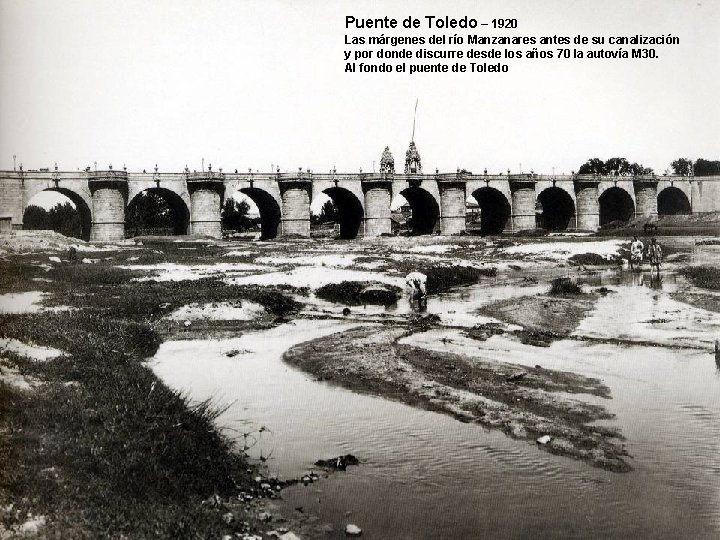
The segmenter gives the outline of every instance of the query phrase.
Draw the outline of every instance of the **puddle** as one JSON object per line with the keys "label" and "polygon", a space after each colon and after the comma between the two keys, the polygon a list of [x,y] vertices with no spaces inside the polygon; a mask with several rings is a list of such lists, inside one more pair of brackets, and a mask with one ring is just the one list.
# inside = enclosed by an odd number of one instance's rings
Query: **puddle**
{"label": "puddle", "polygon": [[37,313],[43,311],[65,311],[71,309],[66,306],[58,306],[49,308],[41,305],[47,293],[40,291],[30,291],[19,293],[10,293],[0,295],[0,314],[26,314]]}
{"label": "puddle", "polygon": [[262,264],[268,264],[277,266],[290,264],[299,265],[338,267],[347,267],[353,264],[358,255],[352,255],[331,254],[327,255],[301,256],[283,256],[261,257],[257,258],[255,262]]}
{"label": "puddle", "polygon": [[618,240],[607,240],[605,241],[567,242],[541,242],[533,244],[526,244],[511,246],[502,250],[502,254],[507,255],[535,255],[545,259],[566,260],[574,255],[586,253],[595,253],[603,256],[607,258],[617,254],[620,248],[625,242]]}
{"label": "puddle", "polygon": [[0,351],[5,350],[39,361],[46,361],[52,358],[66,354],[62,351],[49,347],[43,347],[25,343],[15,339],[0,338]]}
{"label": "puddle", "polygon": [[225,279],[228,284],[279,285],[283,284],[298,287],[309,287],[313,289],[329,283],[337,283],[343,281],[376,281],[398,286],[405,287],[404,278],[391,276],[380,273],[334,268],[321,267],[301,266],[286,272],[272,272]]}
{"label": "puddle", "polygon": [[415,253],[438,253],[442,254],[458,249],[462,248],[464,246],[449,244],[439,244],[435,245],[417,246],[407,249],[408,252]]}
{"label": "puddle", "polygon": [[593,311],[581,323],[573,335],[609,339],[616,339],[643,342],[650,342],[658,345],[713,349],[715,339],[720,338],[720,316],[716,313],[701,309],[672,299],[666,293],[677,289],[668,285],[664,293],[645,287],[620,286],[615,288],[616,292],[601,298]]}
{"label": "puddle", "polygon": [[257,252],[248,250],[233,250],[235,251],[230,251],[224,254],[224,256],[229,257],[244,257],[253,256],[257,254]]}
{"label": "puddle", "polygon": [[208,265],[185,265],[173,263],[159,263],[161,264],[139,265],[124,265],[118,266],[118,268],[138,271],[151,271],[156,273],[151,276],[140,277],[133,280],[138,281],[172,281],[195,280],[209,277],[220,276],[226,277],[229,276],[246,274],[250,272],[257,272],[266,271],[268,267],[255,264],[247,263],[220,263]]}
{"label": "puddle", "polygon": [[40,381],[34,378],[24,375],[16,368],[9,365],[3,365],[2,358],[0,358],[0,381],[3,383],[20,390],[27,391],[31,390],[36,386],[40,384]]}
{"label": "puddle", "polygon": [[170,313],[166,318],[172,320],[229,320],[245,321],[258,319],[268,313],[262,305],[248,301],[243,301],[241,305],[236,305],[222,302],[214,304],[192,304],[184,306]]}
{"label": "puddle", "polygon": [[30,291],[28,292],[4,294],[0,295],[0,313],[7,314],[13,314],[36,313],[43,309],[41,303],[45,295],[43,291]]}

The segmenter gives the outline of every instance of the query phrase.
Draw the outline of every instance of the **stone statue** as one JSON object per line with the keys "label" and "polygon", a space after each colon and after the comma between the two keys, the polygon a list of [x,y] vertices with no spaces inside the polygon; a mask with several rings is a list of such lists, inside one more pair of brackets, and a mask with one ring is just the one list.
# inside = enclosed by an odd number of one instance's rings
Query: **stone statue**
{"label": "stone statue", "polygon": [[390,174],[394,173],[394,159],[389,149],[389,146],[386,146],[382,154],[380,162],[380,173],[385,174]]}
{"label": "stone statue", "polygon": [[405,164],[405,174],[422,174],[421,160],[415,144],[412,140],[406,153]]}

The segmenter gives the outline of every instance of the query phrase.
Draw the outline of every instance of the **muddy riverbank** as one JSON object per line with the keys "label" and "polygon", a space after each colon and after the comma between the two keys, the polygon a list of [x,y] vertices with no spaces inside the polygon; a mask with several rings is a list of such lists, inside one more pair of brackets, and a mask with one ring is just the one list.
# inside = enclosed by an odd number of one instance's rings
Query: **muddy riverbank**
{"label": "muddy riverbank", "polygon": [[352,330],[307,342],[290,348],[284,355],[285,360],[325,381],[451,415],[463,421],[470,421],[501,430],[512,437],[539,444],[550,452],[584,460],[598,467],[621,472],[630,470],[619,432],[609,428],[590,425],[594,421],[613,417],[605,408],[568,397],[562,394],[588,394],[609,399],[609,390],[597,379],[536,367],[532,368],[429,350],[397,343],[409,333],[404,328],[380,328],[372,327]]}

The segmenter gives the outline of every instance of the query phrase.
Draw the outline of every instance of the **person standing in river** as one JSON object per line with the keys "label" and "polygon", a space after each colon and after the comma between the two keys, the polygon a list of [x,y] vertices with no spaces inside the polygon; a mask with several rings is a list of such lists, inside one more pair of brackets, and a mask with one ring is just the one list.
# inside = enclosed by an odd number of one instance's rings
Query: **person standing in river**
{"label": "person standing in river", "polygon": [[634,236],[630,246],[629,267],[632,272],[636,264],[639,269],[641,266],[644,247],[643,243],[639,240],[637,236]]}
{"label": "person standing in river", "polygon": [[660,275],[660,267],[662,260],[662,249],[660,245],[657,241],[655,237],[653,237],[649,246],[648,247],[648,256],[650,263],[651,277],[654,269],[656,271],[658,278]]}

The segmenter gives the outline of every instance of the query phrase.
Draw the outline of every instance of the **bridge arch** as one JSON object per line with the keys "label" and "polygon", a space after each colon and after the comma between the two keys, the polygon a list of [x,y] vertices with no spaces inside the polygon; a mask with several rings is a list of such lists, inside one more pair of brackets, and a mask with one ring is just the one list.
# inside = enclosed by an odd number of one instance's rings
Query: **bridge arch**
{"label": "bridge arch", "polygon": [[[166,232],[176,235],[184,235],[188,234],[190,219],[190,212],[186,203],[179,194],[169,189],[157,187],[153,187],[140,191],[128,202],[125,214],[125,236],[136,236],[142,234],[157,234],[157,229],[170,229]],[[149,196],[162,198],[170,215],[155,216],[150,222],[142,222],[142,210],[143,198]]]}
{"label": "bridge arch", "polygon": [[504,231],[511,215],[511,208],[510,203],[505,195],[497,189],[490,187],[483,187],[474,191],[472,195],[479,205],[480,211],[480,230],[481,234],[486,235],[500,234]]}
{"label": "bridge arch", "polygon": [[411,214],[408,221],[410,233],[414,235],[423,235],[433,233],[439,221],[440,211],[438,202],[432,194],[426,190],[418,186],[412,186],[402,190],[399,194],[404,197],[411,209]]}
{"label": "bridge arch", "polygon": [[539,228],[556,231],[560,231],[565,230],[569,227],[571,220],[575,214],[575,206],[572,198],[564,189],[557,187],[548,187],[539,193],[537,199],[541,211],[537,217],[537,224]]}
{"label": "bridge arch", "polygon": [[683,191],[676,187],[671,186],[663,189],[658,193],[657,200],[657,207],[658,215],[668,215],[687,214],[691,213],[691,205],[687,196]]}
{"label": "bridge arch", "polygon": [[262,189],[253,187],[240,188],[238,191],[249,197],[254,202],[258,209],[260,216],[260,223],[261,231],[260,240],[270,240],[275,239],[278,235],[278,231],[281,220],[281,210],[279,205],[275,198],[268,192]]}
{"label": "bridge arch", "polygon": [[[90,240],[92,224],[92,213],[90,207],[83,197],[77,193],[69,189],[61,188],[48,188],[37,192],[32,196],[23,209],[23,225],[25,222],[25,214],[29,206],[34,206],[33,201],[40,193],[53,192],[58,193],[69,199],[74,206],[77,213],[80,219],[81,233],[81,239],[86,241]],[[59,201],[61,205],[63,201]]]}
{"label": "bridge arch", "polygon": [[599,225],[602,226],[615,221],[628,221],[633,217],[635,210],[634,202],[631,196],[625,189],[618,187],[611,187],[602,192],[599,198]]}
{"label": "bridge arch", "polygon": [[339,187],[326,188],[323,193],[331,198],[337,208],[337,212],[340,229],[340,239],[352,239],[358,236],[364,215],[363,206],[357,196],[347,189]]}

